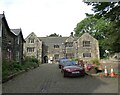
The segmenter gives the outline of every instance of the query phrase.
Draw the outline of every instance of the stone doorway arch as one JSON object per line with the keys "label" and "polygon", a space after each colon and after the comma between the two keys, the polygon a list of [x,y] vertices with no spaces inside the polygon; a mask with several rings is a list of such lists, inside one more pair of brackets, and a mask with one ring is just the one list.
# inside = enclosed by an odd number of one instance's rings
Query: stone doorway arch
{"label": "stone doorway arch", "polygon": [[44,60],[44,63],[48,63],[48,56],[45,55],[44,58],[43,62]]}

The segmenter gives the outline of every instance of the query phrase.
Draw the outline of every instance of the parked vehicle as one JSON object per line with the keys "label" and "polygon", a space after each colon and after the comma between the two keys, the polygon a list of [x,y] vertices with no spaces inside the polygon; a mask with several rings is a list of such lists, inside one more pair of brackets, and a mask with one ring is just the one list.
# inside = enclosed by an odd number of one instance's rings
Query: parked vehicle
{"label": "parked vehicle", "polygon": [[85,71],[83,67],[79,65],[74,61],[68,61],[70,62],[66,62],[66,64],[61,68],[61,72],[62,72],[64,77],[71,76],[84,76],[85,75]]}
{"label": "parked vehicle", "polygon": [[64,64],[67,64],[65,63],[70,61],[70,59],[62,58],[60,58],[59,61],[58,66],[60,70],[62,66],[63,68]]}
{"label": "parked vehicle", "polygon": [[73,66],[77,65],[78,67],[78,63],[75,61],[68,60],[66,61],[61,65],[61,69],[65,67],[66,66]]}

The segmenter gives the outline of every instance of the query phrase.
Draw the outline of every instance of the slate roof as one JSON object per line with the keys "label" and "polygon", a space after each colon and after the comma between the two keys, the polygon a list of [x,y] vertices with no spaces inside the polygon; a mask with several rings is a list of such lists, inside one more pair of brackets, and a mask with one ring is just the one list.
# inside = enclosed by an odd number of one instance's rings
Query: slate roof
{"label": "slate roof", "polygon": [[80,37],[74,37],[74,41],[77,41],[79,38]]}
{"label": "slate roof", "polygon": [[[0,14],[0,27],[2,23],[3,14]],[[1,26],[0,28],[0,38],[1,36]],[[0,39],[0,44],[1,42],[1,37]]]}
{"label": "slate roof", "polygon": [[3,14],[0,14],[0,27],[2,23]]}
{"label": "slate roof", "polygon": [[37,37],[47,45],[49,46],[57,44],[60,45],[65,42],[65,40],[69,37]]}
{"label": "slate roof", "polygon": [[[11,34],[15,36],[12,32],[11,32],[6,19],[4,13],[2,14],[0,14],[0,27],[2,23],[2,21],[4,21],[6,25],[5,25],[7,28],[10,34]],[[2,32],[2,29],[1,30]],[[1,35],[0,34],[0,36],[1,36]]]}
{"label": "slate roof", "polygon": [[24,40],[23,35],[21,29],[20,28],[18,29],[10,29],[13,34],[17,36],[21,33],[22,38],[25,43],[25,38]]}
{"label": "slate roof", "polygon": [[15,34],[16,36],[20,34],[21,29],[11,29],[11,32]]}
{"label": "slate roof", "polygon": [[[24,41],[25,41],[22,34],[21,29],[10,29],[8,25],[8,23],[7,25],[10,31],[11,34],[12,32],[12,35],[17,36],[21,33],[23,40]],[[2,23],[2,18],[5,17],[4,13],[2,14],[0,14],[0,27]],[[5,22],[7,23],[7,21]],[[6,21],[6,18],[5,19]],[[1,36],[1,35],[0,34],[0,36]]]}

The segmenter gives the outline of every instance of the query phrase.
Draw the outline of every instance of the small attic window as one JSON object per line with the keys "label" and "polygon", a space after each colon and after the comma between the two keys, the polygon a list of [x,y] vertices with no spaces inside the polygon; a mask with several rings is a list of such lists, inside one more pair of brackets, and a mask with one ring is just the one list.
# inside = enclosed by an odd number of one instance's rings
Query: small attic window
{"label": "small attic window", "polygon": [[28,43],[34,43],[34,38],[29,38],[28,41]]}
{"label": "small attic window", "polygon": [[59,45],[54,45],[54,48],[59,48]]}

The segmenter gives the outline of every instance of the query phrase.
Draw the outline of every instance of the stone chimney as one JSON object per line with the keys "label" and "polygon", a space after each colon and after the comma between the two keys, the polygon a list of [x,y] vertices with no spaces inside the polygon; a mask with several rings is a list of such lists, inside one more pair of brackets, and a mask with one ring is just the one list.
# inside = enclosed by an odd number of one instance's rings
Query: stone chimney
{"label": "stone chimney", "polygon": [[74,37],[73,36],[73,33],[72,31],[70,36]]}

